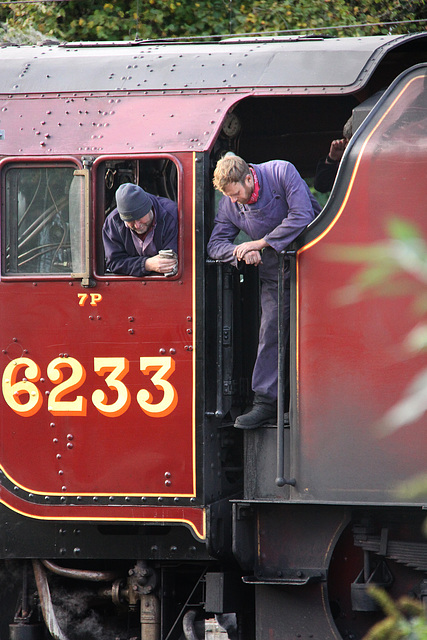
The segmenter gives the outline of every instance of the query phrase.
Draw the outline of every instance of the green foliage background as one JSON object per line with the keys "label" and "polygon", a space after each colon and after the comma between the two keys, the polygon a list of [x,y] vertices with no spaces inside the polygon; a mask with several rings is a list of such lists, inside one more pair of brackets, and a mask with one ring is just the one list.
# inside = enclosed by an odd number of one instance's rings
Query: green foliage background
{"label": "green foliage background", "polygon": [[[3,41],[32,43],[45,39],[57,39],[61,41],[96,40],[100,41],[209,36],[213,35],[294,30],[298,33],[305,33],[320,29],[335,28],[325,32],[331,35],[343,35],[344,31],[336,28],[342,26],[354,26],[348,35],[368,35],[384,33],[402,33],[425,30],[427,26],[427,6],[425,0],[313,0],[114,0],[108,2],[97,0],[57,0],[31,3],[14,3],[0,5],[1,37]],[[403,24],[387,24],[403,21]]]}

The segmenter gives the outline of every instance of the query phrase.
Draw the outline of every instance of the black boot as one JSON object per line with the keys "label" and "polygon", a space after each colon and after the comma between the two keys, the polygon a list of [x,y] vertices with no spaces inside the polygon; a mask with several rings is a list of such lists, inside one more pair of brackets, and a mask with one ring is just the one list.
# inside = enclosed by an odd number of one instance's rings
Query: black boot
{"label": "black boot", "polygon": [[234,426],[240,429],[254,429],[268,423],[271,424],[276,424],[277,420],[277,405],[276,401],[273,401],[267,397],[260,394],[255,394],[254,403],[252,409],[247,413],[237,417]]}

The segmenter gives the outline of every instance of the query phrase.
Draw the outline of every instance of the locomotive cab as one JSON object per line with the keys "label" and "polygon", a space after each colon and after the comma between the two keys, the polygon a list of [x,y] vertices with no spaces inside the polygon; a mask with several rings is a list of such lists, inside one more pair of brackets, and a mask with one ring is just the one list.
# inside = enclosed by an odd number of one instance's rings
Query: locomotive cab
{"label": "locomotive cab", "polygon": [[[275,98],[266,99],[268,116],[261,114],[262,99],[247,98],[235,107],[232,114],[240,124],[232,129],[237,140],[227,146],[243,157],[261,161],[279,157],[292,160],[311,186],[317,160],[320,156],[318,141],[323,140],[324,156],[328,148],[323,132],[325,126],[329,140],[343,136],[328,117],[339,112],[342,125],[352,113],[355,133],[346,151],[330,196],[325,198],[323,211],[288,251],[291,268],[291,328],[289,370],[291,385],[291,422],[280,437],[280,423],[244,433],[244,499],[234,501],[235,554],[242,568],[254,570],[242,580],[256,588],[257,634],[264,639],[272,632],[287,638],[302,631],[330,638],[336,633],[362,635],[381,615],[368,590],[372,584],[383,587],[396,597],[403,592],[423,597],[423,562],[404,555],[423,542],[423,494],[420,490],[405,494],[404,489],[424,473],[424,457],[413,450],[413,442],[420,442],[425,417],[406,381],[419,380],[420,354],[410,356],[401,349],[418,320],[417,313],[393,317],[393,309],[401,304],[400,295],[408,303],[419,287],[398,274],[412,268],[386,253],[385,246],[409,256],[411,243],[423,245],[424,213],[419,186],[425,183],[426,68],[420,65],[403,74],[385,90],[379,73],[372,79],[369,98],[366,93],[338,98],[302,97],[282,98],[280,117],[274,112]],[[243,274],[236,282],[242,301],[253,300],[257,285]],[[307,154],[283,132],[290,121],[293,132],[310,121],[316,133],[300,131],[299,143],[306,141]],[[272,139],[261,135],[264,119],[282,127]],[[311,625],[300,624],[309,602],[319,607]],[[236,332],[242,341],[246,314],[244,310]],[[390,507],[403,499],[406,507],[397,515]],[[254,116],[253,128],[242,125],[248,113]],[[287,511],[274,508],[277,501],[288,501]],[[400,547],[394,554],[385,540],[391,539]],[[249,387],[247,378],[244,385],[233,385],[240,391]],[[332,619],[339,631],[330,631]],[[403,430],[415,433],[406,439]],[[407,568],[418,564],[418,573]],[[345,502],[345,510],[334,506]],[[341,565],[344,555],[349,566]],[[381,535],[385,545],[380,552]],[[286,540],[280,552],[280,539]],[[247,539],[256,530],[251,543]]]}

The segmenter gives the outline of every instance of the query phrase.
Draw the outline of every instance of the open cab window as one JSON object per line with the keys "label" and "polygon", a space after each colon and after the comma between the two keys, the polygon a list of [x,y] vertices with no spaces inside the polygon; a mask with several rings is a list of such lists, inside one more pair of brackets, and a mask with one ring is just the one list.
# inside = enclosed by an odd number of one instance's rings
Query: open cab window
{"label": "open cab window", "polygon": [[69,276],[83,278],[88,267],[87,218],[88,202],[86,172],[71,164],[45,163],[8,163],[3,167],[2,238],[2,276]]}
{"label": "open cab window", "polygon": [[[182,215],[182,189],[183,173],[182,168],[177,158],[166,154],[161,156],[117,157],[101,157],[95,160],[92,171],[96,177],[97,208],[101,214],[98,218],[97,243],[96,253],[97,257],[97,276],[118,277],[124,278],[133,277],[129,274],[111,271],[106,264],[105,248],[102,241],[102,228],[106,219],[116,208],[116,191],[122,184],[129,183],[137,184],[148,193],[155,197],[168,200],[176,204],[178,209],[178,238],[176,242],[178,251],[178,260],[181,253],[180,247],[183,240],[181,219]],[[162,275],[154,272],[142,277],[164,279]],[[156,245],[156,250],[166,248]]]}

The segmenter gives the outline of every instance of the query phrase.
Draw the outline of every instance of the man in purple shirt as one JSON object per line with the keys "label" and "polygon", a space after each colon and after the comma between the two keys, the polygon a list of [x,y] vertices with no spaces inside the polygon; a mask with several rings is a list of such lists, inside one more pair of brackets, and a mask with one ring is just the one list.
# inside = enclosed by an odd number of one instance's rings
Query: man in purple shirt
{"label": "man in purple shirt", "polygon": [[135,276],[158,275],[175,275],[178,269],[177,248],[178,228],[176,203],[166,198],[155,196],[147,193],[140,187],[132,183],[121,184],[116,193],[116,200],[117,208],[112,211],[106,219],[102,231],[107,269],[114,273]]}
{"label": "man in purple shirt", "polygon": [[[215,169],[213,183],[224,195],[219,204],[213,231],[207,247],[208,254],[211,258],[231,263],[236,267],[239,261],[258,266],[261,285],[261,321],[257,356],[252,377],[252,388],[254,392],[254,403],[252,409],[235,420],[235,427],[243,429],[253,429],[277,420],[278,342],[278,254],[285,249],[318,214],[321,208],[311,193],[307,185],[292,164],[286,161],[276,160],[257,165],[248,165],[241,157],[226,154],[218,163]],[[286,327],[289,336],[289,270],[285,275],[284,310]],[[240,231],[244,231],[251,240],[235,245],[234,241]]]}

